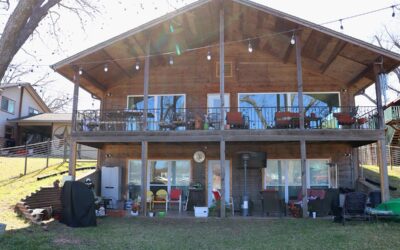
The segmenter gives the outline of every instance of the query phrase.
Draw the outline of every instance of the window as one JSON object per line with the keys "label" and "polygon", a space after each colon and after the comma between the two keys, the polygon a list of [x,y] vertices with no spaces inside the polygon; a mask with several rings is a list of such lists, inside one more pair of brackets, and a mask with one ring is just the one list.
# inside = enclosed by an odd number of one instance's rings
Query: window
{"label": "window", "polygon": [[15,101],[14,101],[3,96],[1,102],[1,108],[2,110],[10,113],[14,113],[15,111]]}
{"label": "window", "polygon": [[28,110],[30,116],[31,115],[35,115],[40,113],[39,110],[36,109],[32,107],[29,107],[29,112]]}
{"label": "window", "polygon": [[[289,92],[285,93],[239,93],[238,98],[239,110],[250,118],[250,128],[255,129],[263,129],[274,126],[275,116],[275,111],[282,111],[299,112],[298,107],[298,94],[293,92]],[[332,109],[331,108],[340,106],[339,93],[303,93],[303,104],[305,108],[306,115],[309,116],[314,113],[319,117],[326,117]]]}
{"label": "window", "polygon": [[[159,189],[163,189],[169,191],[173,188],[178,188],[187,193],[189,187],[191,174],[191,164],[190,160],[148,160],[148,177],[147,175],[148,183],[148,189],[152,191],[155,194]],[[128,183],[129,191],[129,197],[133,199],[139,197],[142,183],[141,178],[141,160],[130,160],[129,163]]]}
{"label": "window", "polygon": [[[267,160],[267,167],[264,171],[264,188],[270,189],[270,188],[278,190],[287,203],[291,199],[296,199],[299,192],[300,192],[302,183],[301,178],[301,159],[290,159],[288,160]],[[331,173],[329,161],[325,159],[308,159],[307,162],[308,174],[307,178],[308,188],[329,188],[331,181]]]}
{"label": "window", "polygon": [[[170,95],[152,95],[148,97],[148,107],[149,113],[153,114],[155,118],[148,118],[148,130],[159,130],[158,126],[161,121],[165,123],[171,123],[175,120],[180,119],[185,120],[185,95],[181,94],[172,94]],[[128,96],[127,101],[127,108],[134,110],[140,110],[144,109],[144,100],[143,96]]]}

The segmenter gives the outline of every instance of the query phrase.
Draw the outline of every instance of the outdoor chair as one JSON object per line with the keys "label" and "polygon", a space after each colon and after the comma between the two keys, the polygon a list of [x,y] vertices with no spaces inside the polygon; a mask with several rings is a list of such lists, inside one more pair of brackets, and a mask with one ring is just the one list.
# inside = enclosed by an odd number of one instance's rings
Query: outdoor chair
{"label": "outdoor chair", "polygon": [[355,219],[362,219],[366,220],[368,218],[366,212],[366,210],[367,194],[360,192],[352,192],[346,194],[342,210],[342,224],[344,225],[346,220]]}
{"label": "outdoor chair", "polygon": [[226,113],[226,119],[227,123],[231,129],[247,129],[248,127],[248,123],[245,118],[242,114],[243,113],[235,111],[231,111]]}
{"label": "outdoor chair", "polygon": [[179,212],[181,212],[182,206],[182,190],[180,189],[172,189],[168,198],[167,203],[166,209],[168,210],[168,204],[170,205],[175,203],[179,205]]}
{"label": "outdoor chair", "polygon": [[[233,197],[231,196],[229,198],[229,202],[225,205],[229,206],[230,209],[231,207],[232,215],[233,217],[234,215],[234,204]],[[212,191],[214,199],[216,203],[221,201],[221,196],[219,191]]]}
{"label": "outdoor chair", "polygon": [[165,209],[166,213],[167,211],[168,192],[163,189],[159,189],[156,193],[155,198],[153,200],[153,209],[155,208],[155,204],[165,204]]}
{"label": "outdoor chair", "polygon": [[262,192],[261,190],[262,204],[262,209],[263,215],[265,215],[269,216],[273,214],[275,215],[277,214],[280,218],[282,215],[286,215],[286,207],[284,199],[280,197],[279,192],[280,191],[274,190],[263,190]]}

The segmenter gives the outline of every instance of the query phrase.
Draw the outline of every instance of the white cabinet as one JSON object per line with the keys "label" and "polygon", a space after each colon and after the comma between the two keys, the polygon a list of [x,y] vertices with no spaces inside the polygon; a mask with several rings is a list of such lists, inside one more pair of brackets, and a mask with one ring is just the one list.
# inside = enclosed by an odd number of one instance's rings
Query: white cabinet
{"label": "white cabinet", "polygon": [[115,208],[117,201],[121,199],[121,181],[122,169],[119,167],[103,166],[101,170],[101,193],[102,197],[112,199],[112,204]]}

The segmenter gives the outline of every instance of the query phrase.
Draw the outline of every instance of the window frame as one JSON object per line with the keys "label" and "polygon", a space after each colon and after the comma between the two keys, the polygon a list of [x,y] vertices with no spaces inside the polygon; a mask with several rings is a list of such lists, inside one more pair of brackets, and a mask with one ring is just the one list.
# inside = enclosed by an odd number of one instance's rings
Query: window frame
{"label": "window frame", "polygon": [[[0,105],[0,109],[3,111],[11,114],[15,114],[15,107],[16,101],[10,98],[3,96],[2,97]],[[8,111],[10,104],[10,102],[14,103],[13,104],[13,109],[11,113],[9,110]],[[7,109],[4,109],[3,106],[3,100],[6,100],[7,102]]]}

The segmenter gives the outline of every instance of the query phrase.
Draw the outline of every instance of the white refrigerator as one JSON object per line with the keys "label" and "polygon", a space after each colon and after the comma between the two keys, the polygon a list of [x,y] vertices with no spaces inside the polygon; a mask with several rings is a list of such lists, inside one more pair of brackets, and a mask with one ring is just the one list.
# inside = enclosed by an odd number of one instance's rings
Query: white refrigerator
{"label": "white refrigerator", "polygon": [[116,208],[117,206],[117,202],[122,199],[121,198],[121,182],[122,170],[120,167],[114,166],[103,166],[101,170],[101,194],[103,198],[107,198],[112,200],[111,202],[112,208]]}

